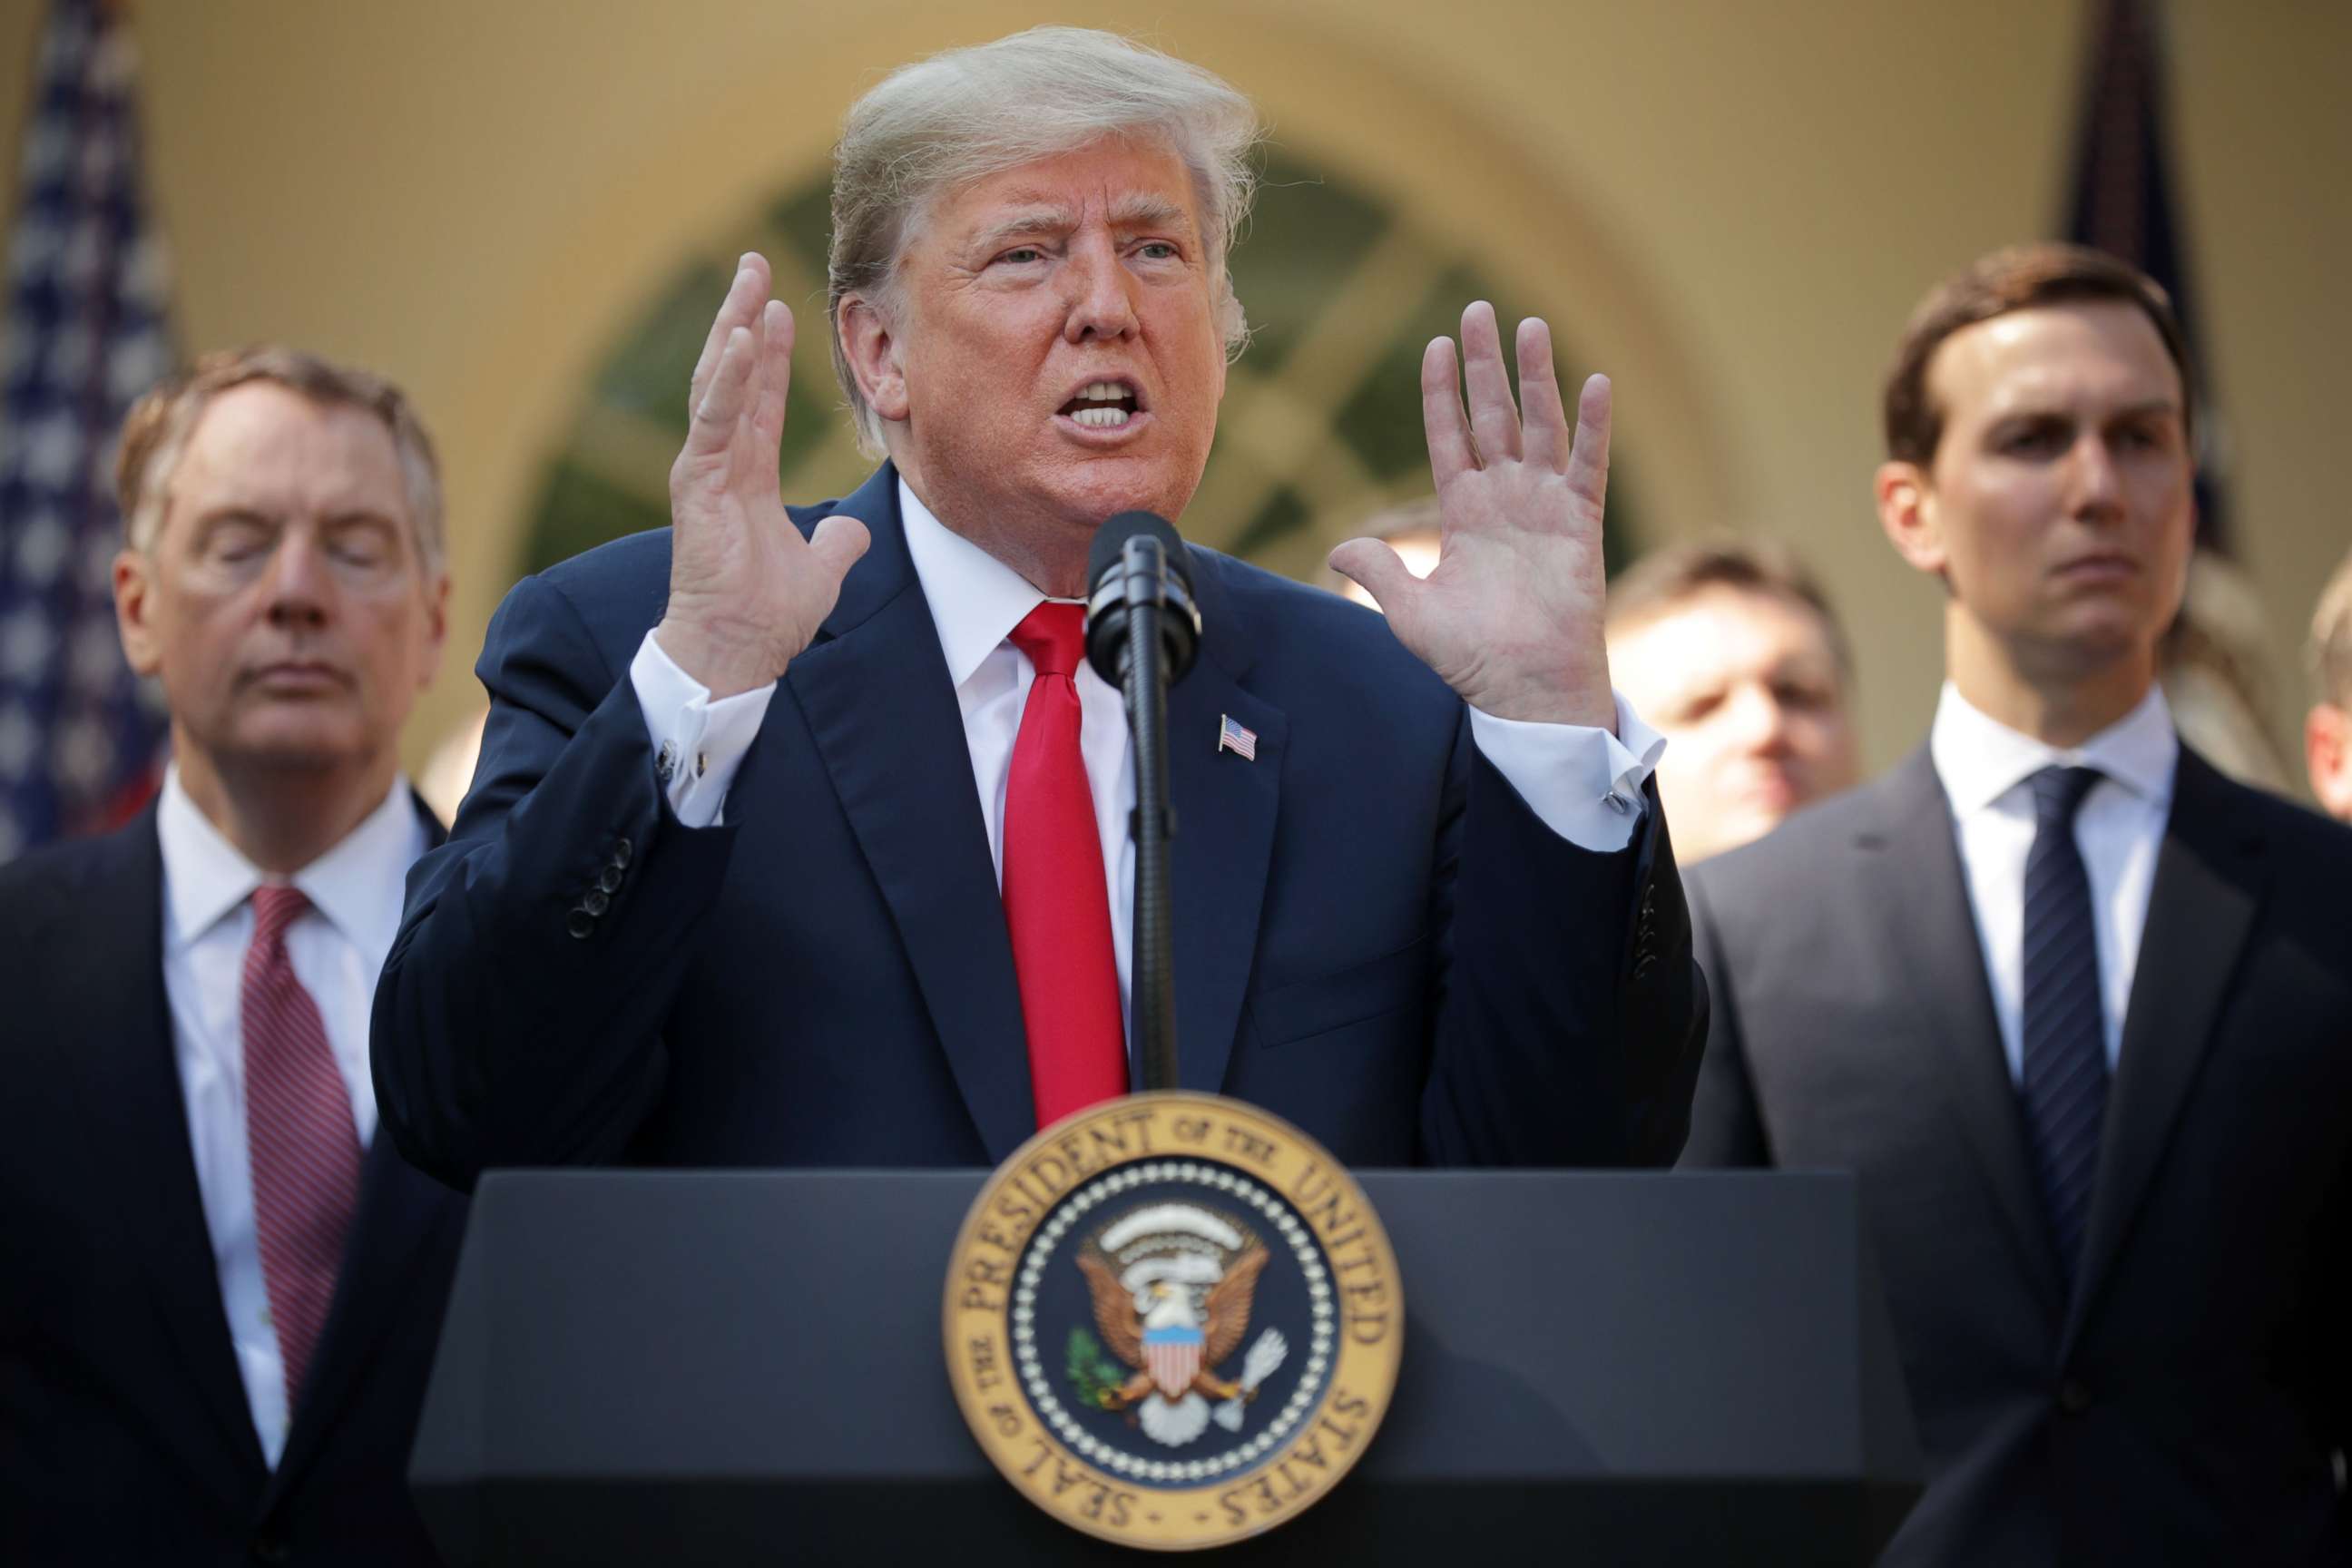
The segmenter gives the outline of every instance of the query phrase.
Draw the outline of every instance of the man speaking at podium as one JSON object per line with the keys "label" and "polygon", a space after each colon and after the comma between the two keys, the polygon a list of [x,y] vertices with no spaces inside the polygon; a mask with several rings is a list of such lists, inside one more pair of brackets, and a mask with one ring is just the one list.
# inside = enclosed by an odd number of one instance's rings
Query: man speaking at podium
{"label": "man speaking at podium", "polygon": [[[829,293],[835,360],[864,442],[888,460],[848,499],[787,512],[776,491],[793,324],[760,257],[744,257],[691,382],[692,429],[672,471],[672,528],[614,542],[517,585],[492,621],[478,670],[493,700],[476,779],[446,847],[420,864],[375,1003],[374,1068],[383,1116],[410,1159],[458,1185],[505,1164],[933,1165],[999,1162],[1040,1125],[1132,1085],[1126,1035],[1136,767],[1118,694],[1086,664],[1080,634],[1089,547],[1105,519],[1134,508],[1180,519],[1207,461],[1228,358],[1246,332],[1225,258],[1247,204],[1255,111],[1221,79],[1108,34],[1048,27],[901,68],[852,107],[836,153]],[[1612,693],[1601,631],[1609,385],[1594,377],[1570,420],[1540,321],[1517,331],[1522,419],[1489,307],[1465,312],[1467,420],[1450,341],[1431,343],[1422,378],[1445,554],[1426,582],[1370,541],[1342,545],[1333,562],[1382,601],[1387,619],[1205,551],[1188,551],[1202,651],[1167,704],[1181,1082],[1257,1102],[1356,1163],[1665,1164],[1682,1145],[1706,1005],[1650,771],[1661,743]]]}

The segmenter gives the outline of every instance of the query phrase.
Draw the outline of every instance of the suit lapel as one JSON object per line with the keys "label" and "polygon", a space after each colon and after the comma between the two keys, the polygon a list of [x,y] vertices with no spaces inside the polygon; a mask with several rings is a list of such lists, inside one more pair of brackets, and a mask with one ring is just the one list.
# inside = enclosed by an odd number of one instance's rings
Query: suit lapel
{"label": "suit lapel", "polygon": [[2079,1333],[2090,1300],[2111,1268],[2210,1041],[2220,1008],[2255,920],[2263,876],[2263,846],[2257,831],[2232,809],[2221,775],[2184,746],[2179,756],[2170,813],[2159,851],[2105,1122],[2078,1289],[2068,1318],[2064,1347]]}
{"label": "suit lapel", "polygon": [[911,965],[961,1092],[992,1161],[1003,1161],[1034,1131],[1035,1118],[1012,952],[960,711],[930,612],[912,568],[898,515],[896,470],[887,464],[837,510],[861,518],[873,536],[868,553],[851,573],[818,640],[793,661],[783,682],[805,717],[843,808],[905,943]]}
{"label": "suit lapel", "polygon": [[[1249,636],[1223,591],[1217,559],[1195,551],[1192,574],[1203,623],[1202,657],[1168,699],[1170,797],[1176,809],[1178,833],[1171,849],[1180,1085],[1191,1090],[1217,1093],[1224,1081],[1252,963],[1276,818],[1288,721],[1284,711],[1243,689],[1239,679],[1253,659]],[[1221,721],[1228,716],[1255,733],[1256,756],[1251,761],[1218,746]]]}
{"label": "suit lapel", "polygon": [[1896,959],[1886,975],[1921,999],[1924,1025],[1950,1089],[1944,1101],[1959,1123],[2019,1250],[2022,1268],[2055,1326],[2063,1315],[2064,1295],[2037,1191],[2016,1092],[2008,1072],[1948,803],[1924,747],[1891,773],[1880,794],[1885,811],[1876,826],[1860,837],[1877,925],[1887,933]]}
{"label": "suit lapel", "polygon": [[113,840],[92,904],[120,914],[103,926],[111,938],[60,953],[59,994],[84,999],[83,1028],[58,1045],[75,1064],[93,1147],[92,1167],[110,1172],[125,1240],[121,1255],[140,1260],[154,1287],[154,1306],[205,1414],[207,1439],[183,1456],[238,1509],[250,1502],[267,1468],[234,1352],[195,1173],[163,974],[163,868],[152,805]]}

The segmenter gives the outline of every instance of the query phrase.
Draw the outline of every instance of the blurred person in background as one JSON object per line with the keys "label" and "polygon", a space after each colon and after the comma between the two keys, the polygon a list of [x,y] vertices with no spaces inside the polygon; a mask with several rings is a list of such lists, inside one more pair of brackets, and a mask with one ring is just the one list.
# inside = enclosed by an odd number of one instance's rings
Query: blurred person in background
{"label": "blurred person in background", "polygon": [[1849,703],[1852,666],[1845,637],[1819,585],[1789,551],[1775,544],[1727,540],[1664,547],[1636,561],[1611,584],[1607,623],[1610,666],[1618,687],[1669,741],[1656,771],[1660,793],[1673,811],[1679,855],[1687,865],[1758,838],[1800,807],[1854,785],[1861,774]]}
{"label": "blurred person in background", "polygon": [[2310,658],[2317,689],[2316,700],[2307,714],[2305,729],[2305,752],[2311,788],[2322,808],[2339,821],[2352,822],[2352,555],[2348,555],[2331,578],[2320,598],[2312,625]]}
{"label": "blurred person in background", "polygon": [[1989,255],[1928,295],[1904,334],[1883,400],[1888,454],[1874,480],[1882,529],[1906,563],[1942,585],[1947,679],[1927,743],[1890,773],[1692,872],[1691,910],[1716,1007],[1685,1163],[1854,1170],[1922,1440],[1927,1488],[1882,1560],[1895,1566],[2340,1563],[2348,1542],[2340,1458],[2352,1410],[2352,965],[2342,910],[2352,875],[2352,831],[2223,775],[2179,740],[2157,678],[2161,640],[2179,605],[2193,526],[2191,379],[2168,299],[2143,274],[2095,251],[2041,244]]}
{"label": "blurred person in background", "polygon": [[439,480],[429,439],[403,394],[381,378],[279,347],[209,356],[134,405],[121,439],[117,484],[128,537],[112,573],[121,643],[134,670],[161,682],[171,715],[172,761],[158,801],[119,832],[40,849],[0,868],[0,994],[10,999],[0,1111],[0,1556],[13,1563],[423,1564],[437,1562],[407,1494],[405,1467],[463,1221],[462,1200],[406,1165],[377,1130],[366,1038],[374,981],[396,931],[406,869],[442,833],[399,773],[398,734],[441,654],[447,595]]}

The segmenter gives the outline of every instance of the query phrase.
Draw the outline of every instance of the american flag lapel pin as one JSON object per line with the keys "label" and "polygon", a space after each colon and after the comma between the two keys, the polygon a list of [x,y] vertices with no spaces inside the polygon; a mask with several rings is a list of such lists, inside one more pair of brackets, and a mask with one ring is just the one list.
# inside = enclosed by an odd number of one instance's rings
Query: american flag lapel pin
{"label": "american flag lapel pin", "polygon": [[1257,738],[1255,732],[1239,723],[1229,715],[1221,714],[1218,752],[1231,751],[1246,761],[1255,761]]}

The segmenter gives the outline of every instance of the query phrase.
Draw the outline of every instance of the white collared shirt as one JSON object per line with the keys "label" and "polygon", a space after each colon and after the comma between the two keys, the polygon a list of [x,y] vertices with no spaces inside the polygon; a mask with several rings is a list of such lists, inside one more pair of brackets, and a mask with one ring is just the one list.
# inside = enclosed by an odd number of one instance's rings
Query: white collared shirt
{"label": "white collared shirt", "polygon": [[[1011,567],[939,521],[902,479],[898,489],[905,538],[957,692],[992,856],[1001,884],[1003,810],[1012,752],[1034,669],[1008,635],[1046,596]],[[1617,695],[1618,731],[1503,720],[1472,710],[1473,739],[1550,830],[1586,849],[1610,853],[1625,847],[1641,818],[1643,785],[1666,743]],[[774,693],[772,686],[712,701],[708,689],[675,665],[648,631],[629,671],[654,746],[697,763],[677,768],[666,789],[672,812],[688,827],[718,822],[725,795]],[[1083,665],[1075,679],[1082,707],[1081,747],[1101,840],[1123,1009],[1131,988],[1133,847],[1126,827],[1135,797],[1133,758],[1120,693]]]}
{"label": "white collared shirt", "polygon": [[1951,805],[1971,905],[2011,1077],[2021,1084],[2024,871],[2037,826],[2030,776],[2048,766],[2088,766],[2105,775],[2084,797],[2074,817],[2074,836],[2091,889],[2107,1066],[2115,1069],[2179,753],[2177,735],[2161,689],[2155,686],[2126,717],[2072,749],[2060,750],[2000,724],[1969,704],[1948,681],[1941,691],[1929,741],[1930,756]]}
{"label": "white collared shirt", "polygon": [[[243,967],[255,924],[250,895],[267,879],[197,808],[173,766],[167,770],[156,816],[163,875],[163,975],[196,1177],[235,1352],[263,1453],[274,1469],[283,1451],[289,1416],[279,1348],[270,1320],[257,1244],[247,1142],[241,1021]],[[329,1044],[351,1097],[352,1121],[364,1152],[378,1121],[367,1050],[374,985],[401,921],[406,870],[427,844],[405,780],[397,780],[383,803],[333,847],[289,879],[312,905],[289,926],[285,941],[294,973],[319,1006]]]}

